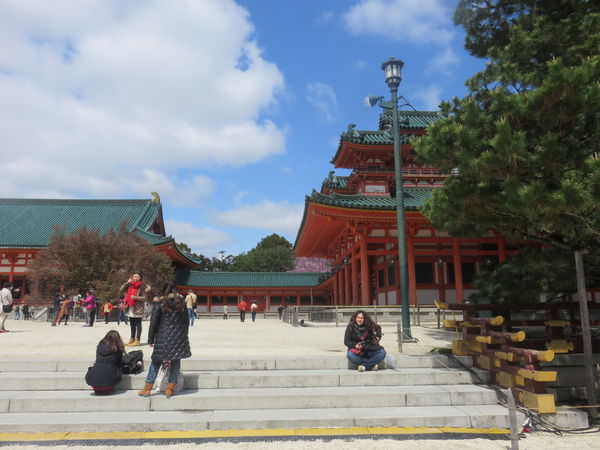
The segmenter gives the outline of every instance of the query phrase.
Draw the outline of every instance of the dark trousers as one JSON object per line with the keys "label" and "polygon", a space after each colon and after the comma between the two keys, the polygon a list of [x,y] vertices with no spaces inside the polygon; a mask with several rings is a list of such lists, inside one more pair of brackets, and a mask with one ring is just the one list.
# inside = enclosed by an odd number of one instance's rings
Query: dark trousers
{"label": "dark trousers", "polygon": [[141,338],[142,328],[142,318],[137,318],[129,317],[129,322],[131,330],[131,338],[134,338],[139,340]]}
{"label": "dark trousers", "polygon": [[242,310],[241,312],[240,310],[240,320],[241,322],[245,322],[245,316],[246,312]]}
{"label": "dark trousers", "polygon": [[88,320],[88,324],[93,327],[96,316],[96,309],[94,308],[91,309],[88,309],[88,313],[89,315]]}

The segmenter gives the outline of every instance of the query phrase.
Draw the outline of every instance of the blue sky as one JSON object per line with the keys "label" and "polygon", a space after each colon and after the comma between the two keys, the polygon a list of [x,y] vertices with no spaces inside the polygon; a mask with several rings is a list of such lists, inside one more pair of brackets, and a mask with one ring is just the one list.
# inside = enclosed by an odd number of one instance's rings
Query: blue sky
{"label": "blue sky", "polygon": [[305,196],[319,187],[333,166],[329,163],[337,148],[340,134],[353,122],[360,129],[377,129],[379,110],[365,107],[362,101],[367,94],[390,96],[379,66],[392,55],[405,61],[400,92],[419,110],[434,110],[441,100],[466,94],[464,81],[483,67],[484,61],[471,58],[463,48],[464,33],[451,22],[456,0],[89,0],[85,2],[1,0],[0,7],[0,155],[3,167],[1,197],[58,198],[149,198],[152,191],[160,193],[168,233],[210,257],[222,250],[233,255],[252,249],[261,238],[275,231],[294,241],[302,216]]}

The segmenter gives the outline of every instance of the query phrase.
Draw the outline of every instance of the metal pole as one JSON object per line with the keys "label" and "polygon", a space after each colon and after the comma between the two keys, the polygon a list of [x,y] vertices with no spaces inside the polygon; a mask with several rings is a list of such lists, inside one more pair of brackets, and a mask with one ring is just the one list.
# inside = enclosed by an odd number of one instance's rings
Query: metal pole
{"label": "metal pole", "polygon": [[510,432],[511,446],[511,450],[519,450],[519,436],[517,431],[517,427],[516,406],[512,390],[509,389],[507,395],[509,414]]}
{"label": "metal pole", "polygon": [[408,282],[407,259],[405,232],[404,204],[403,191],[403,181],[401,167],[400,136],[399,131],[398,111],[397,106],[398,101],[397,96],[397,87],[391,86],[390,88],[392,96],[392,110],[394,141],[394,166],[396,186],[396,205],[397,227],[398,250],[400,279],[400,284],[402,311],[402,331],[404,340],[412,340],[410,326],[410,322]]}
{"label": "metal pole", "polygon": [[[583,260],[583,250],[576,250],[574,253],[576,270],[577,288],[580,310],[580,316],[584,353],[584,367],[588,405],[597,405],[595,386],[595,373],[593,361],[593,353],[591,336],[590,323],[585,284],[585,278]],[[593,418],[597,415],[597,409],[593,407],[588,410]]]}
{"label": "metal pole", "polygon": [[401,353],[403,349],[403,335],[402,330],[401,323],[399,320],[397,323],[397,333],[398,351]]}

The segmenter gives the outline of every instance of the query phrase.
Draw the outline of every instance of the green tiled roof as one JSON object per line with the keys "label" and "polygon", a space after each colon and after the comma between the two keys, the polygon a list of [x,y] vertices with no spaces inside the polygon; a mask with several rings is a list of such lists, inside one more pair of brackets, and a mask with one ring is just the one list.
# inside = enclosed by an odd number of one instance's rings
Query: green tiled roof
{"label": "green tiled roof", "polygon": [[[375,145],[393,145],[393,133],[389,130],[357,130],[350,126],[346,132],[341,135],[341,141],[351,142],[356,144]],[[400,135],[400,141],[401,145],[408,144],[409,142],[410,136],[406,135]]]}
{"label": "green tiled roof", "polygon": [[[394,210],[396,206],[396,199],[387,195],[349,195],[334,193],[326,195],[314,190],[311,195],[307,197],[307,201],[334,206],[357,209],[390,210]],[[426,199],[430,197],[434,188],[405,187],[403,190],[404,196],[404,204],[405,210],[418,210]]]}
{"label": "green tiled roof", "polygon": [[323,273],[274,272],[216,272],[190,271],[178,270],[176,274],[176,283],[180,285],[203,287],[306,287],[317,286],[322,280]]}
{"label": "green tiled roof", "polygon": [[[436,121],[443,117],[440,111],[399,111],[399,115],[398,117],[401,130],[402,129],[424,129]],[[386,128],[392,124],[392,110],[383,106],[383,111],[380,117],[380,128]]]}
{"label": "green tiled roof", "polygon": [[144,237],[151,235],[158,239],[165,238],[146,231],[156,219],[161,207],[161,203],[155,203],[150,200],[72,200],[50,199],[0,199],[0,247],[38,248],[46,246],[54,226],[66,226],[69,232],[85,227],[89,229],[98,229],[102,232],[118,228],[126,220],[128,231],[144,232]]}
{"label": "green tiled roof", "polygon": [[332,189],[346,189],[349,177],[347,176],[337,176],[331,175],[323,181],[322,186],[324,187],[326,186]]}

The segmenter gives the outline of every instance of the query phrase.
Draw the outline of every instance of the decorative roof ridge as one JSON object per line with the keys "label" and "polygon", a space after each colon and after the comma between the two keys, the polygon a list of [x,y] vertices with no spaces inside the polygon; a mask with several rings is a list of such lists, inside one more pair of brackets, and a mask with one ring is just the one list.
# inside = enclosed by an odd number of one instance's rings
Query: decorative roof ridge
{"label": "decorative roof ridge", "polygon": [[54,199],[32,198],[0,198],[0,203],[11,203],[16,204],[23,203],[27,204],[30,203],[49,204],[58,203],[81,204],[120,204],[143,203],[151,202],[151,199]]}

